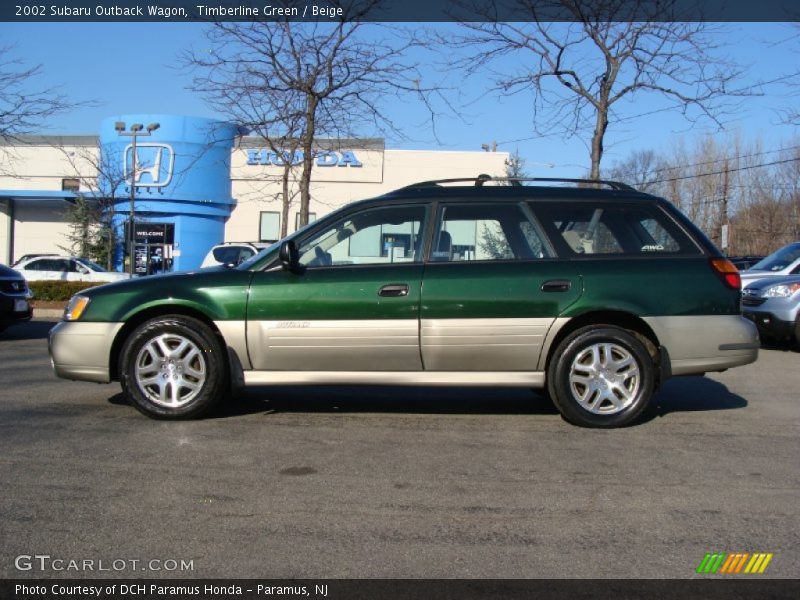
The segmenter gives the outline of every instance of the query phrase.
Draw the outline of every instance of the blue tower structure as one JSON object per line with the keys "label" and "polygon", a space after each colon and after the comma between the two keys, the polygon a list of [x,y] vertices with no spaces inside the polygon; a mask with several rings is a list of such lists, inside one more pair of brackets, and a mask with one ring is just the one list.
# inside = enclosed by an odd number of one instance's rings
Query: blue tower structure
{"label": "blue tower structure", "polygon": [[[155,114],[125,114],[102,120],[100,135],[101,160],[117,161],[124,175],[115,191],[113,223],[119,240],[115,254],[115,268],[122,271],[127,245],[127,225],[129,218],[131,175],[135,162],[135,230],[136,271],[141,274],[164,271],[189,270],[199,267],[210,247],[223,241],[225,223],[236,203],[232,196],[230,171],[231,151],[239,130],[233,124],[205,118]],[[148,136],[137,136],[135,158],[131,136],[121,135],[117,128],[117,123],[124,123],[125,131],[130,131],[131,125],[158,123],[159,127]]]}

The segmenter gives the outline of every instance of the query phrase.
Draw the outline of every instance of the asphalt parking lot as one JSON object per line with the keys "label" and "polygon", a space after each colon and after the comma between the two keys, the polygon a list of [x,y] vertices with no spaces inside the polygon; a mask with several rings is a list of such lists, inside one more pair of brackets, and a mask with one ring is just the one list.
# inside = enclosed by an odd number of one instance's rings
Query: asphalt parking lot
{"label": "asphalt parking lot", "polygon": [[566,424],[547,401],[528,390],[338,388],[253,390],[217,417],[199,422],[157,422],[145,418],[124,402],[118,386],[61,381],[51,373],[45,342],[50,322],[36,321],[6,330],[0,339],[0,577],[86,577],[92,573],[17,571],[13,563],[18,555],[45,554],[66,559],[192,560],[192,572],[142,572],[127,570],[102,576],[405,578],[691,577],[706,552],[771,552],[775,555],[764,577],[796,577],[800,570],[800,352],[789,347],[763,350],[758,363],[720,374],[671,380],[659,393],[645,420],[634,427],[611,431],[582,430]]}

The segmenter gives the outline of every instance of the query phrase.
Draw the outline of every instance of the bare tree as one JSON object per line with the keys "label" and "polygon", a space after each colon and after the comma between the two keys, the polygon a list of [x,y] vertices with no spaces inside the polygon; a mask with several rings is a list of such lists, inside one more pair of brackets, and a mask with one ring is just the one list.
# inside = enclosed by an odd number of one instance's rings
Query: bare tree
{"label": "bare tree", "polygon": [[518,179],[523,179],[528,177],[525,167],[527,161],[520,155],[518,147],[509,156],[505,161],[505,176],[511,180]]}
{"label": "bare tree", "polygon": [[46,122],[54,116],[70,108],[69,101],[54,87],[31,88],[31,80],[36,80],[41,74],[41,65],[29,66],[21,60],[13,57],[13,46],[1,46],[0,51],[0,142],[3,152],[0,156],[0,173],[11,174],[10,163],[11,157],[8,153],[10,143],[19,141],[21,136],[39,131]]}
{"label": "bare tree", "polygon": [[[275,164],[280,167],[280,176],[268,176],[262,179],[266,182],[265,189],[271,189],[274,183],[279,183],[279,192],[270,194],[281,201],[280,239],[288,234],[288,221],[291,207],[298,194],[299,164],[298,158],[303,155],[301,147],[303,123],[301,113],[293,111],[294,102],[288,97],[280,98],[270,93],[272,102],[265,102],[263,93],[247,93],[232,96],[226,88],[218,91],[226,96],[223,105],[216,107],[225,113],[229,119],[245,127],[250,133],[260,138],[269,152],[270,164]],[[286,111],[274,116],[268,112],[284,101],[289,104]]]}
{"label": "bare tree", "polygon": [[[692,122],[703,117],[720,126],[726,107],[725,100],[736,93],[728,88],[739,74],[738,70],[715,56],[719,46],[713,41],[711,25],[701,22],[677,23],[679,0],[508,0],[507,4],[530,23],[504,23],[493,20],[494,3],[475,0],[469,7],[486,22],[462,23],[462,33],[441,41],[458,50],[472,50],[454,62],[468,75],[493,76],[491,91],[502,94],[532,91],[534,130],[544,135],[556,133],[569,136],[587,133],[591,165],[590,178],[599,178],[605,138],[610,125],[637,115],[623,115],[620,104],[647,93],[659,95],[664,99],[663,110],[676,110]],[[495,73],[496,60],[509,56],[519,59],[519,69]],[[554,18],[569,23],[554,23]]]}
{"label": "bare tree", "polygon": [[[796,125],[800,125],[800,109],[796,101],[798,88],[800,88],[800,70],[793,66],[792,70],[781,78],[787,87],[789,92],[788,97],[792,98],[792,103],[781,110],[782,116],[782,121],[787,124]],[[800,24],[796,23],[792,23],[793,34],[788,41],[792,42],[792,46],[789,50],[796,58],[800,53]],[[796,21],[799,14],[795,13],[791,15]],[[797,61],[787,61],[787,64],[795,65]]]}
{"label": "bare tree", "polygon": [[796,239],[800,230],[800,140],[790,140],[785,148],[765,150],[759,141],[745,143],[737,135],[719,139],[707,135],[689,146],[680,140],[669,152],[637,151],[608,170],[608,176],[620,179],[648,192],[665,197],[678,207],[715,242],[721,245],[723,224],[728,226],[728,254],[766,254]]}
{"label": "bare tree", "polygon": [[113,223],[116,212],[115,207],[119,200],[118,193],[128,181],[122,162],[117,154],[98,143],[96,146],[65,146],[60,144],[53,147],[60,151],[69,167],[70,172],[67,176],[77,179],[79,183],[79,190],[75,204],[70,209],[71,233],[68,237],[74,251],[78,252],[81,256],[88,256],[104,264],[108,270],[112,270],[117,239]]}
{"label": "bare tree", "polygon": [[[316,154],[316,141],[321,135],[336,138],[353,135],[359,128],[370,127],[399,133],[399,129],[386,116],[382,108],[388,100],[413,96],[422,99],[430,109],[430,99],[436,88],[423,86],[418,65],[407,58],[407,52],[416,42],[383,25],[362,20],[384,0],[345,0],[331,3],[342,10],[342,17],[330,23],[296,23],[289,20],[243,23],[215,22],[208,32],[209,48],[184,54],[183,63],[195,71],[191,89],[202,94],[212,107],[236,122],[257,131],[274,152],[287,152],[299,162],[300,225],[308,222],[311,174]],[[283,179],[284,187],[289,178],[285,169]],[[284,204],[290,201],[284,194]]]}
{"label": "bare tree", "polygon": [[618,181],[632,185],[644,192],[655,192],[658,186],[655,182],[659,179],[659,172],[667,166],[663,159],[652,150],[638,150],[631,153],[626,159],[616,162],[607,174],[608,179]]}

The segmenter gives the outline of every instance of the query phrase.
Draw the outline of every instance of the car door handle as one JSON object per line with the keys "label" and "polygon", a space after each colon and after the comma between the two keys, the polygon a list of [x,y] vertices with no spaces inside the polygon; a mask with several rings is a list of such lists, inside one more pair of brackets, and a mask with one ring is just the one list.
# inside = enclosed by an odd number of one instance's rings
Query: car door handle
{"label": "car door handle", "polygon": [[400,297],[407,296],[409,292],[409,286],[406,284],[388,284],[381,287],[378,293],[379,296],[388,297]]}
{"label": "car door handle", "polygon": [[556,279],[550,280],[544,282],[541,287],[541,292],[565,292],[570,290],[571,286],[571,281],[563,279]]}

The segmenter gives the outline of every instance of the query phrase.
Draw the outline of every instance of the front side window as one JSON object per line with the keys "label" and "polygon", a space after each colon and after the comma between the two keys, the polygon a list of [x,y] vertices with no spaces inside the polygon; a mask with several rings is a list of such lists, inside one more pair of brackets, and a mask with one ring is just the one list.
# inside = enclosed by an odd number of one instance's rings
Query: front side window
{"label": "front side window", "polygon": [[541,203],[535,209],[543,224],[571,253],[581,255],[650,255],[698,252],[696,248],[668,217],[654,206],[604,203],[600,204],[576,203]]}
{"label": "front side window", "polygon": [[466,204],[447,204],[440,209],[431,260],[435,262],[490,261],[499,260],[524,260],[544,258],[549,255],[540,233],[521,206],[515,203]]}
{"label": "front side window", "polygon": [[25,270],[48,271],[61,271],[66,270],[66,261],[55,259],[39,259],[41,260],[34,261],[28,264]]}
{"label": "front side window", "polygon": [[421,260],[421,242],[424,231],[425,207],[419,205],[369,209],[340,219],[332,225],[300,243],[299,248],[300,264],[309,267],[344,265],[385,264],[417,262]]}

